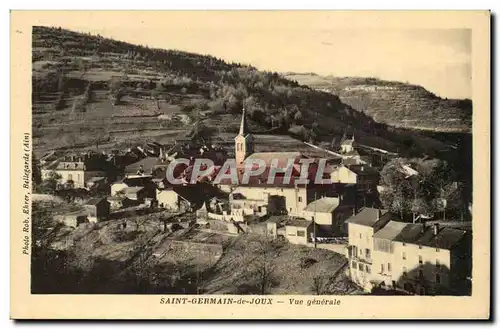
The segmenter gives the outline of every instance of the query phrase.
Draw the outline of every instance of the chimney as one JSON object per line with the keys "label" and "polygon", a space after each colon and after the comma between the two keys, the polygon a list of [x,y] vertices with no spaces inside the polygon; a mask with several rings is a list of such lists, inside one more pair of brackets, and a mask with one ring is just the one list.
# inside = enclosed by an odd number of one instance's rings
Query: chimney
{"label": "chimney", "polygon": [[436,236],[438,234],[439,230],[439,224],[437,223],[435,223],[433,227],[434,231],[433,234],[434,232],[434,236]]}

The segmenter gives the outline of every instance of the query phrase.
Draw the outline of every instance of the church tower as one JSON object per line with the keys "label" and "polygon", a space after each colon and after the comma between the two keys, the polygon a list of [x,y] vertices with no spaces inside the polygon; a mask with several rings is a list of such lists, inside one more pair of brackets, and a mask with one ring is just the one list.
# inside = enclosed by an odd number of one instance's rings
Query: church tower
{"label": "church tower", "polygon": [[243,108],[242,118],[240,125],[239,134],[235,138],[235,159],[237,164],[242,164],[246,157],[253,153],[253,137],[250,133],[247,122],[245,114],[245,109]]}

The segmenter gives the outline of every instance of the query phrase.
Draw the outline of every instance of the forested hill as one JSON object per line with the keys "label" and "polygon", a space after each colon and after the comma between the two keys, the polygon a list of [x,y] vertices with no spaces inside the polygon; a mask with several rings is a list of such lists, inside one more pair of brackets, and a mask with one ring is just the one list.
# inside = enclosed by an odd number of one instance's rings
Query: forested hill
{"label": "forested hill", "polygon": [[[200,120],[214,132],[236,132],[243,105],[249,114],[251,128],[255,131],[285,134],[313,142],[339,140],[343,134],[355,133],[357,140],[364,144],[393,151],[411,151],[415,155],[426,153],[431,156],[446,148],[444,143],[411,131],[388,127],[384,124],[375,122],[370,116],[353,109],[331,93],[319,91],[286,78],[276,73],[260,71],[253,67],[224,61],[214,57],[173,50],[154,49],[105,38],[101,36],[75,32],[59,28],[33,27],[33,118],[35,147],[92,144],[96,138],[104,138],[107,143],[119,143],[118,139],[152,136],[162,132],[177,131],[190,128],[188,122]],[[158,121],[157,117],[173,118],[179,113],[186,119],[181,122],[173,120]]]}
{"label": "forested hill", "polygon": [[399,127],[405,127],[444,132],[472,132],[472,102],[469,98],[464,100],[442,98],[420,86],[394,81],[387,81],[374,78],[344,77],[321,76],[309,73],[288,73],[283,76],[316,89],[338,95],[342,101],[355,109],[363,112],[380,122]]}

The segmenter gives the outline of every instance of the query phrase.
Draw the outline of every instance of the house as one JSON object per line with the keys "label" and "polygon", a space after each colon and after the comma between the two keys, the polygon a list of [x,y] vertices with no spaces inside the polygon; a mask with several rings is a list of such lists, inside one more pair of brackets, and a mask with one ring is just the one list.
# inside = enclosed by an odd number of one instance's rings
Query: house
{"label": "house", "polygon": [[309,220],[301,219],[290,219],[285,224],[285,232],[286,238],[290,243],[294,244],[298,244],[307,245],[310,240],[310,238],[313,234],[314,228],[313,222]]}
{"label": "house", "polygon": [[332,171],[330,177],[333,183],[356,184],[358,191],[376,191],[378,186],[379,178],[379,172],[374,168],[368,165],[362,165],[352,165],[348,166],[344,165],[339,166],[337,169]]}
{"label": "house", "polygon": [[143,203],[148,196],[147,193],[148,195],[146,188],[141,186],[130,186],[132,187],[127,187],[119,191],[118,194],[122,195],[131,200],[136,201],[140,203]]}
{"label": "house", "polygon": [[340,146],[341,148],[340,152],[346,154],[354,152],[355,150],[356,144],[355,139],[353,134],[352,138],[348,139],[344,138],[341,142]]}
{"label": "house", "polygon": [[88,222],[87,215],[84,211],[80,210],[68,213],[54,216],[54,220],[55,222],[64,224],[66,226],[76,228],[81,224]]}
{"label": "house", "polygon": [[348,227],[348,241],[347,254],[350,266],[350,276],[352,281],[361,286],[371,290],[372,270],[373,262],[372,253],[373,255],[373,235],[384,226],[391,219],[390,214],[386,211],[374,208],[367,207],[360,210],[360,212],[346,220]]}
{"label": "house", "polygon": [[88,190],[98,191],[106,193],[109,193],[110,189],[110,184],[109,186],[107,177],[98,176],[94,177],[93,177],[86,181],[85,186]]}
{"label": "house", "polygon": [[236,221],[243,221],[244,216],[249,215],[255,215],[261,217],[267,214],[267,209],[269,201],[268,199],[269,195],[266,195],[267,199],[254,199],[248,198],[236,189],[229,197],[230,213],[230,217]]}
{"label": "house", "polygon": [[438,224],[431,225],[421,224],[408,224],[393,240],[393,256],[392,283],[394,289],[402,289],[409,293],[425,295],[459,294],[457,295],[470,294],[467,277],[471,276],[471,235],[466,230],[448,227],[442,227]]}
{"label": "house", "polygon": [[347,235],[347,227],[345,224],[345,220],[352,215],[354,206],[341,204],[342,197],[323,197],[308,204],[303,211],[303,217],[312,220],[321,228],[321,232],[325,233],[329,236],[343,236]]}
{"label": "house", "polygon": [[471,275],[471,232],[466,230],[454,227],[442,227],[437,223],[433,225],[406,223],[398,222],[390,213],[371,208],[365,208],[356,215],[347,220],[349,227],[349,242],[347,252],[349,263],[349,271],[351,279],[366,290],[370,291],[374,288],[391,289],[405,292],[410,294],[431,295],[459,295],[470,294],[470,288],[468,279]]}
{"label": "house", "polygon": [[111,196],[114,196],[124,189],[130,187],[143,187],[145,191],[142,193],[145,193],[144,197],[151,198],[156,198],[156,185],[152,180],[152,176],[142,175],[137,176],[130,176],[116,182],[111,185]]}
{"label": "house", "polygon": [[85,188],[85,184],[90,178],[98,176],[98,177],[107,176],[108,173],[113,171],[113,164],[107,161],[107,157],[103,154],[97,154],[92,152],[88,152],[81,155],[69,155],[62,158],[42,167],[41,170],[41,178],[44,180],[50,177],[52,172],[54,172],[60,176],[59,183],[67,185],[72,188]]}
{"label": "house", "polygon": [[169,186],[171,187],[161,188],[163,189],[157,188],[156,191],[156,199],[160,208],[163,208],[168,209],[174,211],[178,211],[179,209],[179,196],[176,191],[174,191],[173,187]]}
{"label": "house", "polygon": [[100,198],[93,198],[87,201],[84,205],[85,211],[87,215],[89,222],[95,223],[103,220],[109,218],[110,212],[110,204],[105,197]]}
{"label": "house", "polygon": [[158,157],[153,157],[149,157],[143,158],[138,161],[128,165],[124,168],[125,177],[140,175],[152,175],[155,168],[159,161]]}
{"label": "house", "polygon": [[107,199],[110,204],[110,209],[112,210],[116,210],[128,207],[137,205],[138,203],[139,202],[130,199],[125,196],[115,195],[116,196],[111,196],[107,197]]}
{"label": "house", "polygon": [[382,228],[373,235],[373,279],[376,285],[388,287],[395,286],[395,282],[392,282],[392,273],[396,270],[392,270],[398,265],[395,259],[393,259],[394,251],[394,240],[409,223],[400,222],[391,220]]}

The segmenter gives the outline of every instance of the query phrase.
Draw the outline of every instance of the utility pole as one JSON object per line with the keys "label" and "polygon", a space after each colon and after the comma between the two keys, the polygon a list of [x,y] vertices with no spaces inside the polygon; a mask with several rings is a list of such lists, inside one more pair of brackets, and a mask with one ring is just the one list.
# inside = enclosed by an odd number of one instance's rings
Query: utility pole
{"label": "utility pole", "polygon": [[314,204],[314,208],[313,225],[313,232],[314,244],[314,248],[317,248],[317,244],[316,229],[316,209],[317,191],[315,190]]}

